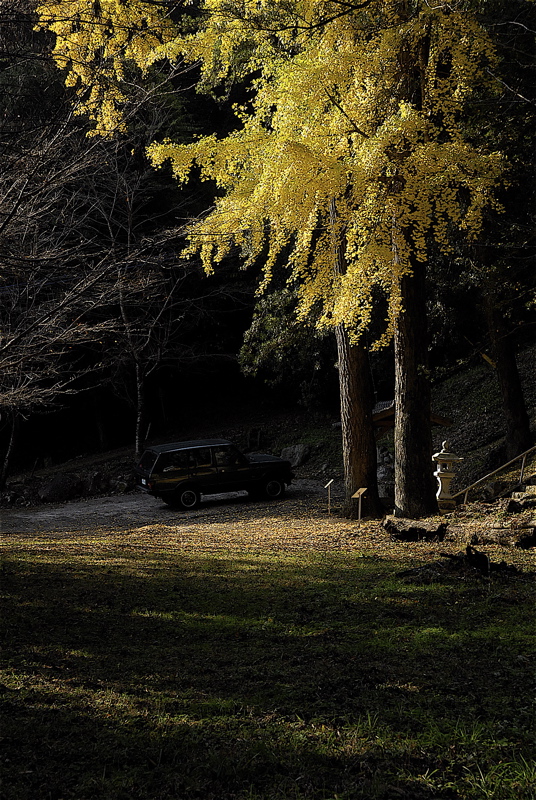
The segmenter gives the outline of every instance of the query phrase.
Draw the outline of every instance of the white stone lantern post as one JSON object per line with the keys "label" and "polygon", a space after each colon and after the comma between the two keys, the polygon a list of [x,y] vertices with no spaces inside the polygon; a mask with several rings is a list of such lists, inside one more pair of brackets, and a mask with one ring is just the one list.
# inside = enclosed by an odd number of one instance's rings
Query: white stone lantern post
{"label": "white stone lantern post", "polygon": [[464,459],[452,453],[448,452],[449,446],[449,442],[445,440],[442,444],[442,450],[432,456],[432,460],[439,464],[434,474],[438,481],[438,489],[436,495],[440,511],[446,512],[454,509],[456,504],[450,492],[450,485],[455,474],[452,468],[454,464]]}

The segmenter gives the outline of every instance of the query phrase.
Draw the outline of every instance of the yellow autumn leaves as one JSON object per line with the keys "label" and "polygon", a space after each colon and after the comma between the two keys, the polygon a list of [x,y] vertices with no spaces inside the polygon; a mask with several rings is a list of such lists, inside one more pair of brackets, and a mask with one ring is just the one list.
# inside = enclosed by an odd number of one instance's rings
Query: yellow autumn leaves
{"label": "yellow autumn leaves", "polygon": [[174,38],[176,34],[175,26],[162,12],[160,7],[149,3],[118,0],[45,0],[37,6],[39,27],[49,29],[55,36],[54,57],[59,67],[66,71],[66,85],[74,87],[78,98],[77,114],[86,114],[95,121],[94,133],[105,137],[126,130],[122,111],[126,101],[125,88],[126,69],[130,63],[135,64],[144,71],[150,66],[152,53],[163,42]]}
{"label": "yellow autumn leaves", "polygon": [[[195,164],[204,179],[214,180],[223,192],[210,214],[190,226],[188,252],[201,257],[208,271],[237,245],[242,251],[244,267],[262,257],[266,287],[274,269],[286,269],[289,282],[298,286],[301,315],[314,314],[319,325],[345,324],[354,338],[369,326],[376,291],[383,293],[388,307],[385,331],[378,344],[388,341],[400,309],[400,279],[418,261],[427,261],[431,246],[445,251],[461,229],[473,237],[480,229],[483,210],[491,205],[504,167],[500,154],[480,149],[464,135],[464,104],[491,80],[487,71],[495,58],[489,37],[469,10],[460,5],[392,0],[371,0],[358,9],[327,1],[265,2],[209,0],[202,6],[203,18],[197,33],[181,37],[171,21],[150,4],[101,0],[96,28],[87,3],[68,3],[70,19],[61,18],[61,1],[40,6],[41,22],[56,33],[56,59],[70,68],[69,80],[91,88],[84,109],[95,117],[98,133],[120,125],[121,83],[125,64],[132,61],[143,69],[159,58],[201,60],[204,82],[216,82],[232,76],[253,76],[255,96],[251,106],[237,110],[237,130],[224,138],[204,137],[184,146],[168,141],[152,144],[148,152],[156,167],[169,160],[178,181],[186,182]],[[87,67],[88,54],[93,50],[101,55]],[[78,23],[71,22],[75,5]]]}

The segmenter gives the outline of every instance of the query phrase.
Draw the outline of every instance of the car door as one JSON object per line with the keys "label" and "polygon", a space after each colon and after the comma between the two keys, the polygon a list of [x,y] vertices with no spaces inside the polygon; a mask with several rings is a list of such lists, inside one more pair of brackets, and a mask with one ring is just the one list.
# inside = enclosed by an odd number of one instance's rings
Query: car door
{"label": "car door", "polygon": [[217,469],[217,483],[219,492],[233,491],[241,489],[246,489],[249,483],[251,470],[248,459],[233,445],[217,445],[212,448],[213,452],[213,459]]}
{"label": "car door", "polygon": [[207,446],[189,450],[192,462],[191,473],[201,492],[205,494],[218,492],[218,472],[213,459],[212,449]]}

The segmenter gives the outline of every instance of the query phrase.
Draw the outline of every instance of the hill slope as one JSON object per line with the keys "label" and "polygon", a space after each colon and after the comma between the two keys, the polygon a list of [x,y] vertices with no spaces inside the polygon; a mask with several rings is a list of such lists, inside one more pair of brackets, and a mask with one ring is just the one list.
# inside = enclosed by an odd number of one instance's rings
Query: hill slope
{"label": "hill slope", "polygon": [[[238,407],[231,413],[223,413],[215,406],[209,414],[200,414],[195,421],[182,421],[157,441],[169,441],[218,436],[233,440],[244,450],[262,450],[279,454],[284,447],[305,443],[309,449],[309,457],[296,471],[298,477],[323,481],[329,479],[342,480],[342,460],[339,428],[336,417],[309,413],[298,407],[273,413],[269,408]],[[454,421],[450,428],[433,427],[434,450],[440,450],[442,441],[448,439],[450,449],[464,459],[458,467],[454,486],[459,489],[488,473],[503,462],[497,462],[504,437],[505,429],[497,380],[492,367],[484,361],[475,365],[463,366],[433,387],[433,411]],[[101,476],[100,485],[103,492],[123,491],[132,487],[130,475],[134,459],[133,448],[126,447],[110,452],[80,456],[72,460],[27,474],[12,477],[2,498],[3,502],[27,504],[36,500],[36,486],[51,475],[67,472],[80,473],[86,485],[97,474]],[[536,345],[522,350],[518,360],[526,402],[533,429],[536,433],[536,384],[535,377]],[[378,443],[392,451],[393,439],[391,432]]]}

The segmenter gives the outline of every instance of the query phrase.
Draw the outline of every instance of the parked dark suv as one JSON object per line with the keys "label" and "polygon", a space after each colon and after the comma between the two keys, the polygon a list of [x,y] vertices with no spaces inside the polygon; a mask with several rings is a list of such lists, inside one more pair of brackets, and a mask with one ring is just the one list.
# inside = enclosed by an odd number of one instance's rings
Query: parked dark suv
{"label": "parked dark suv", "polygon": [[171,443],[152,447],[146,450],[135,470],[137,486],[151,495],[161,499],[169,505],[175,505],[184,509],[192,509],[199,505],[201,494],[214,494],[242,490],[247,490],[251,496],[272,499],[281,497],[293,478],[290,462],[270,455],[256,454],[246,456],[239,451],[235,445],[226,440],[207,439],[203,440]]}

